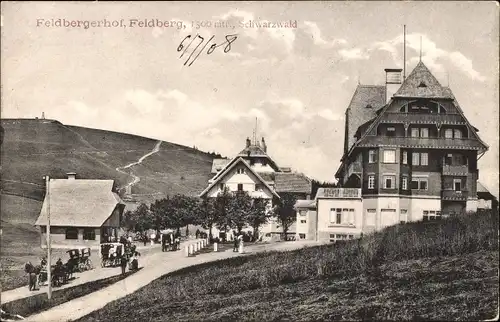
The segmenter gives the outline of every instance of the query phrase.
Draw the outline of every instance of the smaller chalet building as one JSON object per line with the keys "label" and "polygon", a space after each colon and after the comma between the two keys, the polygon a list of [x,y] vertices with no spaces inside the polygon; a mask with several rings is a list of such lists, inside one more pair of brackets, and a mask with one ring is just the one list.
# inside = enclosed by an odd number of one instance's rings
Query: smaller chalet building
{"label": "smaller chalet building", "polygon": [[[267,200],[269,209],[280,199],[280,194],[285,193],[290,193],[295,195],[299,199],[309,199],[312,188],[310,179],[303,174],[294,172],[289,168],[279,167],[275,161],[267,154],[267,147],[264,137],[260,143],[256,138],[253,142],[247,137],[245,147],[234,159],[213,159],[212,172],[215,175],[210,179],[206,188],[200,195],[201,198],[214,198],[226,188],[231,192],[246,192],[253,198],[262,198]],[[261,233],[266,237],[270,237],[282,234],[282,229],[276,219],[272,218],[268,224],[260,228]],[[214,228],[213,235],[222,238],[225,233],[230,240],[233,231],[221,232]],[[289,229],[289,234],[295,234],[296,230],[295,222]],[[245,227],[244,231],[252,231],[251,227]]]}
{"label": "smaller chalet building", "polygon": [[113,190],[114,180],[92,180],[76,179],[76,173],[68,173],[68,179],[50,179],[50,191],[46,196],[39,216],[35,224],[40,227],[41,237],[41,247],[46,249],[46,235],[48,196],[50,197],[51,248],[66,249],[88,247],[95,249],[99,248],[100,243],[107,242],[116,237],[125,206],[118,195]]}

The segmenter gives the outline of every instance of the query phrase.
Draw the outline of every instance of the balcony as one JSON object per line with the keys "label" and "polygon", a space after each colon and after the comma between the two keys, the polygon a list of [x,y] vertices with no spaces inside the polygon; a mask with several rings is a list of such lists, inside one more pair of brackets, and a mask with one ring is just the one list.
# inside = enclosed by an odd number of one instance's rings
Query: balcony
{"label": "balcony", "polygon": [[468,165],[443,165],[442,172],[443,175],[458,176],[467,176],[469,172],[468,167]]}
{"label": "balcony", "polygon": [[466,201],[468,196],[468,192],[466,191],[445,190],[444,190],[442,192],[442,198],[443,200],[454,201]]}
{"label": "balcony", "polygon": [[325,198],[329,198],[348,199],[352,198],[353,199],[360,199],[361,197],[361,189],[357,188],[324,188],[323,192],[318,191],[318,196],[316,197]]}
{"label": "balcony", "polygon": [[362,166],[360,162],[356,161],[354,162],[353,162],[349,165],[347,173],[347,178],[348,178],[353,174],[361,174],[362,170]]}
{"label": "balcony", "polygon": [[474,150],[483,150],[486,148],[478,140],[466,138],[457,139],[441,138],[426,138],[404,137],[369,136],[360,142],[359,147],[377,147],[381,146],[386,147],[419,148],[441,149]]}
{"label": "balcony", "polygon": [[465,125],[464,119],[458,114],[435,114],[413,113],[387,113],[381,122],[386,123],[399,123],[422,124],[438,124],[461,125]]}

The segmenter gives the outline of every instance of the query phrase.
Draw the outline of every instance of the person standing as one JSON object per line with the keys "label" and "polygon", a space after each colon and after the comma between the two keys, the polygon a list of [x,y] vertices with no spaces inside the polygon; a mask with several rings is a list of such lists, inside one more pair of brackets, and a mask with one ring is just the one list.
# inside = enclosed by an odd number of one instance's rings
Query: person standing
{"label": "person standing", "polygon": [[121,267],[122,275],[125,274],[126,270],[126,268],[128,260],[126,256],[122,256],[121,258],[121,262],[120,263]]}
{"label": "person standing", "polygon": [[237,244],[239,244],[238,241],[239,241],[238,238],[234,238],[233,245],[233,252],[237,252],[238,250],[239,245]]}

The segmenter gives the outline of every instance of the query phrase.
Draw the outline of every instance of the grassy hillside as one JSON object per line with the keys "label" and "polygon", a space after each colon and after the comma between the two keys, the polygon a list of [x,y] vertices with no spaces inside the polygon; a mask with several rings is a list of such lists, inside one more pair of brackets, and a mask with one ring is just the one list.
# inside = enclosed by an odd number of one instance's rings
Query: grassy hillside
{"label": "grassy hillside", "polygon": [[498,306],[498,214],[488,213],[447,219],[439,222],[406,224],[387,228],[381,232],[342,244],[313,247],[291,252],[272,252],[231,259],[189,268],[164,276],[125,298],[118,300],[83,318],[79,321],[142,321],[146,315],[153,321],[175,320],[198,321],[275,321],[280,320],[303,321],[348,320],[476,320],[496,317]]}
{"label": "grassy hillside", "polygon": [[213,155],[187,147],[167,142],[161,143],[159,152],[146,159],[140,164],[119,172],[117,168],[136,162],[143,156],[152,151],[158,141],[153,139],[127,134],[65,125],[55,120],[37,119],[2,119],[1,124],[3,131],[0,160],[1,164],[0,176],[1,200],[0,213],[2,220],[1,264],[9,272],[3,274],[2,283],[11,274],[16,275],[15,268],[20,268],[26,260],[37,260],[40,251],[38,233],[32,226],[38,216],[45,193],[43,176],[48,175],[52,178],[65,178],[67,172],[77,172],[77,178],[94,179],[115,179],[118,188],[123,187],[135,178],[126,171],[132,171],[135,176],[139,176],[140,181],[131,188],[132,195],[129,199],[133,202],[151,202],[168,194],[180,193],[194,195],[202,191],[207,185],[210,174]]}

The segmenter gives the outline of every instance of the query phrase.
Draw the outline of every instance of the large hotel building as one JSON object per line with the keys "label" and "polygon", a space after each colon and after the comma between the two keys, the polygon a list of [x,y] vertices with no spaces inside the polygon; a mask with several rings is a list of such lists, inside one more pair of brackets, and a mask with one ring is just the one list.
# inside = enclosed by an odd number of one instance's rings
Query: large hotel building
{"label": "large hotel building", "polygon": [[386,69],[386,84],[382,86],[358,85],[345,114],[345,127],[344,150],[340,166],[335,175],[341,188],[319,189],[315,200],[297,202],[297,232],[301,238],[332,241],[353,238],[359,235],[403,222],[438,219],[442,217],[478,209],[478,160],[489,148],[478,136],[478,129],[469,123],[450,88],[442,86],[423,63],[419,62],[407,78],[401,81],[401,69]]}

